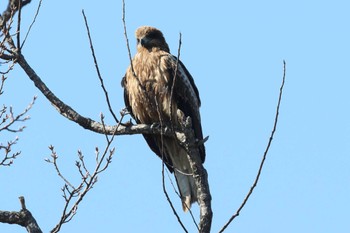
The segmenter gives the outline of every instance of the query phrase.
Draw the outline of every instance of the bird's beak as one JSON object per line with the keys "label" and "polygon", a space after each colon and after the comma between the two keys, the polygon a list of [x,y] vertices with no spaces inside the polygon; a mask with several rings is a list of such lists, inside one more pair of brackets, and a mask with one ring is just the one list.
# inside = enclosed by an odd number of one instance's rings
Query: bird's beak
{"label": "bird's beak", "polygon": [[146,47],[149,41],[149,38],[145,37],[144,37],[140,40],[140,44],[144,47]]}

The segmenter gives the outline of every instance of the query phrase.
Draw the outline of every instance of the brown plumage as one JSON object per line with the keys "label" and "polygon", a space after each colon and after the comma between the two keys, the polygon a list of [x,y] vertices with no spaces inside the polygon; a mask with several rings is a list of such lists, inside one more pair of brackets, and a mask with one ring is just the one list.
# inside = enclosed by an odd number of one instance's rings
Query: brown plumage
{"label": "brown plumage", "polygon": [[[179,120],[183,120],[185,117],[190,116],[192,120],[192,126],[196,137],[199,141],[203,139],[199,109],[200,103],[199,93],[192,77],[181,61],[177,62],[177,58],[170,54],[169,48],[161,31],[153,27],[145,26],[136,29],[137,48],[137,52],[132,61],[133,68],[136,75],[134,75],[131,66],[128,67],[126,74],[122,81],[122,85],[124,88],[124,98],[126,106],[137,123],[151,124],[156,123],[169,125],[173,123],[175,127],[179,125]],[[176,140],[170,137],[154,135],[143,135],[149,146],[164,162],[170,171],[174,173],[181,196],[183,209],[185,211],[190,208],[191,204],[197,200],[197,189],[192,175],[192,171],[189,164],[186,152],[179,144]],[[203,163],[205,158],[205,149],[203,144],[199,148],[199,155]],[[174,80],[175,72],[176,76],[172,99],[171,98],[171,88]],[[178,62],[178,70],[175,69]]]}

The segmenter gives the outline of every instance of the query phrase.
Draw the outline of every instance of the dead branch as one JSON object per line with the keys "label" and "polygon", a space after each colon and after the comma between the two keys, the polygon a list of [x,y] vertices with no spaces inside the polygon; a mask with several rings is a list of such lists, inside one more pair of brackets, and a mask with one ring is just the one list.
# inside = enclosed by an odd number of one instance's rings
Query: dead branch
{"label": "dead branch", "polygon": [[0,222],[4,223],[13,224],[19,225],[26,228],[26,230],[30,233],[42,233],[42,232],[35,219],[29,210],[26,209],[24,196],[19,197],[21,205],[21,209],[19,212],[15,211],[0,211]]}

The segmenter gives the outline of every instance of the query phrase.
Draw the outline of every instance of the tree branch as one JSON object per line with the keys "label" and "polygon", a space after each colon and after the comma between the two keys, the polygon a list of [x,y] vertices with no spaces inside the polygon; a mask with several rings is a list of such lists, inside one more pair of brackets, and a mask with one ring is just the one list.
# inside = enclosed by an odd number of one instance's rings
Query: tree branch
{"label": "tree branch", "polygon": [[[79,185],[75,186],[64,177],[60,171],[57,162],[58,155],[54,150],[54,146],[50,146],[52,161],[50,159],[46,159],[46,161],[53,164],[58,175],[64,182],[64,185],[62,189],[63,197],[66,202],[63,209],[61,217],[58,223],[51,231],[51,233],[56,233],[60,231],[62,225],[70,221],[74,217],[77,212],[78,207],[80,203],[84,198],[87,193],[93,188],[98,179],[98,175],[103,172],[107,169],[112,160],[112,157],[115,151],[115,148],[110,149],[110,148],[115,136],[113,135],[110,139],[106,134],[106,146],[103,152],[101,157],[99,157],[99,151],[96,146],[95,154],[96,164],[92,173],[87,168],[85,164],[84,157],[81,151],[78,151],[78,155],[79,161],[76,161],[76,165],[79,173],[81,177],[81,181]],[[103,125],[103,116],[100,117]]]}
{"label": "tree branch", "polygon": [[86,28],[89,41],[90,47],[94,62],[97,74],[102,88],[105,95],[105,98],[110,112],[117,124],[119,123],[119,121],[116,116],[113,110],[112,109],[109,98],[108,93],[105,87],[103,79],[100,72],[95,53],[94,48],[91,37],[90,32],[89,26],[87,20],[84,10],[82,10],[82,13],[83,15]]}
{"label": "tree branch", "polygon": [[170,127],[161,127],[157,124],[151,125],[147,125],[141,124],[137,125],[125,126],[121,125],[117,126],[109,126],[95,121],[90,118],[82,116],[72,108],[59,99],[46,85],[40,78],[36,73],[30,66],[22,54],[17,54],[17,62],[26,73],[28,77],[32,80],[34,84],[51,103],[61,115],[74,122],[78,124],[84,128],[89,130],[100,134],[117,135],[149,134],[158,134],[162,133],[165,135],[170,136],[172,135]]}
{"label": "tree branch", "polygon": [[[16,129],[12,127],[19,122],[24,122],[30,119],[30,116],[25,116],[34,104],[36,97],[34,97],[33,100],[23,112],[15,115],[13,111],[12,107],[8,107],[4,105],[0,110],[0,132],[7,131],[13,133],[18,133],[24,130],[25,126],[20,126]],[[0,142],[0,150],[3,154],[0,159],[0,166],[10,166],[16,158],[20,155],[20,151],[12,153],[12,148],[19,140],[18,135],[14,140],[6,141],[8,143]],[[0,97],[2,93],[2,85],[0,88]],[[3,83],[5,80],[3,77]]]}
{"label": "tree branch", "polygon": [[7,21],[9,21],[18,10],[31,2],[31,0],[8,0],[8,5],[4,12],[0,15],[0,29],[1,31],[4,25],[5,25]]}
{"label": "tree branch", "polygon": [[183,123],[182,128],[182,133],[176,132],[177,137],[182,146],[184,147],[187,152],[187,156],[191,167],[193,171],[193,175],[198,191],[198,201],[200,209],[199,233],[209,233],[211,229],[212,217],[213,213],[211,207],[211,197],[208,180],[208,175],[206,169],[205,169],[199,156],[198,143],[204,143],[207,138],[202,141],[204,142],[197,142],[192,128],[191,118],[187,117]]}
{"label": "tree branch", "polygon": [[270,147],[276,130],[278,121],[280,105],[282,98],[283,90],[285,81],[286,73],[286,63],[287,62],[283,61],[283,73],[282,82],[280,88],[278,100],[273,128],[264,153],[259,167],[258,172],[252,186],[251,187],[248,193],[240,206],[237,210],[235,214],[231,216],[231,217],[228,221],[222,228],[218,233],[222,233],[237,216],[239,216],[239,215],[241,211],[244,207],[253,192],[259,181],[260,176],[267,156]]}
{"label": "tree branch", "polygon": [[30,25],[25,36],[24,40],[23,40],[20,48],[21,50],[24,45],[26,41],[33,26],[39,13],[41,6],[42,0],[40,0],[38,5],[37,10],[31,24]]}
{"label": "tree branch", "polygon": [[[169,125],[160,124],[146,125],[143,124],[126,126],[121,124],[122,116],[119,123],[117,119],[113,114],[108,98],[108,94],[105,88],[99,71],[85,15],[83,12],[89,39],[90,46],[98,75],[103,89],[105,93],[109,108],[117,123],[114,127],[105,125],[101,117],[101,123],[81,115],[72,108],[57,97],[45,84],[30,66],[23,55],[20,50],[20,37],[17,33],[17,47],[14,43],[12,37],[9,33],[11,26],[11,20],[18,9],[31,2],[31,0],[9,0],[8,7],[0,18],[0,29],[3,33],[5,39],[0,44],[1,45],[0,58],[9,61],[17,62],[34,84],[50,102],[62,116],[78,124],[85,129],[101,134],[106,135],[107,142],[107,146],[101,159],[99,153],[96,149],[96,166],[93,175],[90,175],[85,166],[82,153],[78,153],[80,162],[75,163],[82,178],[82,183],[77,187],[72,186],[68,181],[64,179],[65,185],[62,189],[66,203],[60,223],[53,230],[54,233],[60,230],[62,224],[71,220],[75,214],[79,203],[97,180],[97,175],[106,169],[115,150],[110,150],[106,160],[106,164],[102,167],[102,162],[115,135],[150,134],[157,134],[177,138],[188,153],[188,158],[193,172],[193,176],[198,189],[198,200],[200,208],[200,215],[199,232],[204,233],[209,233],[211,228],[212,219],[211,200],[207,173],[198,155],[198,145],[206,140],[199,142],[196,139],[191,126],[191,118],[185,119],[182,127],[173,129],[173,124]],[[280,105],[285,78],[285,61],[284,66],[283,80],[281,85],[273,129],[265,151],[255,180],[247,195],[236,212],[229,220],[219,232],[223,232],[236,216],[238,216],[253,192],[259,180],[277,125]],[[132,60],[126,31],[125,16],[125,2],[123,1],[123,17],[124,33],[126,38],[131,68],[136,78],[137,78],[133,68]],[[0,222],[3,216],[8,216],[12,213],[18,214],[26,210],[23,200],[21,212],[12,212],[0,211]],[[68,205],[73,198],[78,198],[75,203],[70,209]],[[178,55],[178,59],[180,55],[181,34]],[[28,232],[41,232],[40,227],[38,231],[29,231],[27,227]],[[112,139],[108,139],[108,135],[112,135]],[[2,45],[6,42],[8,47]],[[20,21],[20,14],[17,19]],[[54,154],[53,147],[52,154]],[[34,224],[36,224],[34,217]]]}
{"label": "tree branch", "polygon": [[20,196],[22,197],[19,197],[21,205],[21,209],[19,212],[13,211],[0,211],[0,222],[5,223],[12,224],[16,224],[26,228],[26,230],[30,233],[42,233],[42,232],[35,219],[29,210],[26,209],[24,197]]}

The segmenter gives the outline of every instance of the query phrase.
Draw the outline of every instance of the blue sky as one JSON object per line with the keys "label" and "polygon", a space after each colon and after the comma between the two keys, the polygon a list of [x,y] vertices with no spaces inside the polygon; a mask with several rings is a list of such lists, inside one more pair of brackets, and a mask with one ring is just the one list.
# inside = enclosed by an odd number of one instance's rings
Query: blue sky
{"label": "blue sky", "polygon": [[[177,53],[179,32],[182,33],[181,59],[194,78],[202,99],[201,115],[204,134],[211,136],[206,144],[207,154],[205,166],[208,170],[214,214],[212,232],[217,232],[239,206],[253,182],[272,128],[280,83],[283,72],[283,59],[287,64],[287,75],[278,128],[259,183],[248,204],[225,232],[349,232],[350,157],[349,64],[350,45],[348,1],[214,1],[197,3],[183,0],[166,2],[157,0],[141,1],[126,1],[126,19],[132,54],[135,53],[134,30],[141,25],[152,25],[162,30],[173,53]],[[56,95],[83,115],[98,120],[101,112],[105,113],[107,123],[113,124],[93,65],[81,10],[84,9],[88,18],[98,60],[115,112],[124,107],[121,81],[129,62],[123,34],[121,1],[106,0],[102,5],[94,1],[44,1],[41,11],[23,51],[30,64]],[[31,120],[25,123],[27,127],[15,148],[23,152],[10,168],[0,168],[1,184],[0,210],[19,210],[18,196],[25,196],[27,204],[45,233],[51,230],[58,221],[64,203],[60,189],[63,184],[52,167],[43,160],[50,156],[49,145],[55,145],[62,171],[73,181],[79,182],[79,176],[74,166],[78,149],[82,150],[89,165],[94,166],[94,147],[105,148],[104,137],[85,130],[59,115],[21,70],[17,66],[7,80],[1,104],[12,105],[17,112],[22,111],[36,94],[39,98],[30,113]],[[161,190],[161,162],[147,147],[141,136],[122,136],[115,140],[116,153],[109,169],[99,177],[99,181],[80,206],[76,217],[63,227],[61,232],[182,232]],[[168,183],[168,190],[180,216],[190,232],[195,232],[190,215],[182,213],[180,202]],[[22,28],[27,28],[36,10],[37,0],[23,9]],[[25,232],[17,226],[0,225],[0,232]],[[0,135],[1,143],[16,135]],[[194,206],[194,214],[198,217],[198,207]]]}

